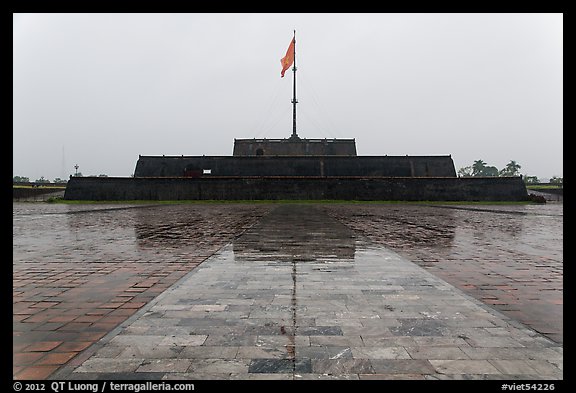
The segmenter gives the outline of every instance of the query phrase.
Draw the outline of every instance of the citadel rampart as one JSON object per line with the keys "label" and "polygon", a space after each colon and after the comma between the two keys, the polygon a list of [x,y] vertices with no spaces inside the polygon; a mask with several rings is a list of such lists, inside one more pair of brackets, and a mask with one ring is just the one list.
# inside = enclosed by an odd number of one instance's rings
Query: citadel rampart
{"label": "citadel rampart", "polygon": [[66,188],[65,199],[72,200],[284,200],[391,200],[414,201],[522,201],[527,199],[527,192],[521,177],[472,177],[468,178],[450,177],[285,177],[206,177],[194,178],[172,177],[157,178],[133,177],[71,177]]}
{"label": "citadel rampart", "polygon": [[202,177],[207,170],[211,176],[295,176],[340,177],[349,176],[372,177],[376,176],[385,177],[456,177],[453,160],[450,156],[328,156],[140,156],[135,169],[134,177]]}
{"label": "citadel rampart", "polygon": [[328,155],[351,156],[357,156],[355,139],[310,139],[294,136],[290,138],[278,139],[234,139],[233,156],[258,156],[281,155],[297,156],[302,155]]}
{"label": "citadel rampart", "polygon": [[526,189],[521,177],[457,178],[452,156],[356,156],[355,139],[304,139],[295,136],[285,139],[235,139],[234,156],[139,156],[133,177],[71,177],[66,188],[65,199],[74,200],[367,200],[430,201],[521,201],[527,198]]}

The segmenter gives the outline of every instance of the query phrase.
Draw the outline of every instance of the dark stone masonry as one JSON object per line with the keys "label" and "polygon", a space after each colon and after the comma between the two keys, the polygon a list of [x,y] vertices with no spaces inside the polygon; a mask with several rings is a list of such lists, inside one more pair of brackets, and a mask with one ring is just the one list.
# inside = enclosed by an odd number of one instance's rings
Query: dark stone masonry
{"label": "dark stone masonry", "polygon": [[176,177],[166,178],[72,177],[69,182],[66,190],[65,199],[76,200],[394,200],[417,201],[517,201],[526,198],[526,191],[522,179],[518,177],[499,178],[411,178],[325,177],[212,177],[192,178]]}
{"label": "dark stone masonry", "polygon": [[75,200],[321,200],[392,200],[415,201],[521,201],[527,198],[526,189],[521,177],[457,178],[452,156],[356,156],[355,139],[302,139],[296,136],[285,139],[235,139],[234,156],[139,156],[133,177],[70,177],[64,199]]}
{"label": "dark stone masonry", "polygon": [[283,139],[235,139],[233,156],[259,156],[282,155],[288,155],[292,156],[299,155],[328,155],[351,156],[357,156],[356,148],[354,139],[303,139],[293,135],[291,138]]}
{"label": "dark stone masonry", "polygon": [[140,156],[136,166],[135,177],[181,177],[248,176],[269,176],[342,177],[346,176],[369,177],[456,177],[453,161],[450,156],[242,156],[238,157],[228,156]]}

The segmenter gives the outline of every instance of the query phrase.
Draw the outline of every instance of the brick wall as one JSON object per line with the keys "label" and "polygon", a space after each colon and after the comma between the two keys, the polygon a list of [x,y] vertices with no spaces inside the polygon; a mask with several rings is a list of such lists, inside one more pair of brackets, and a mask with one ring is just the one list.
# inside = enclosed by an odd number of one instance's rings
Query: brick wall
{"label": "brick wall", "polygon": [[325,176],[332,177],[355,176],[443,177],[457,177],[451,156],[294,156],[290,157],[274,156],[264,156],[260,157],[252,156],[239,157],[227,156],[140,156],[136,164],[135,177],[176,177],[185,176],[185,173],[195,173],[210,170],[212,176]]}
{"label": "brick wall", "polygon": [[124,178],[72,177],[66,189],[65,199],[74,200],[278,200],[282,199],[301,200],[391,200],[416,201],[523,201],[527,196],[525,185],[520,177],[484,177],[458,178],[392,177],[386,178],[348,177],[215,177],[189,178]]}

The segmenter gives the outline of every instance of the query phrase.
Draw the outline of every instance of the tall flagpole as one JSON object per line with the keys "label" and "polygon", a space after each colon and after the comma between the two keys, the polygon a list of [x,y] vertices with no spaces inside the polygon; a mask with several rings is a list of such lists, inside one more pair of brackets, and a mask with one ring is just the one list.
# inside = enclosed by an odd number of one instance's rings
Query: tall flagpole
{"label": "tall flagpole", "polygon": [[294,75],[293,84],[293,97],[292,101],[293,105],[293,132],[291,137],[294,138],[298,138],[297,132],[296,129],[296,105],[298,101],[297,102],[296,95],[296,69],[297,71],[296,64],[296,50],[295,29],[294,31],[294,36],[293,40],[294,44],[294,56],[293,71]]}

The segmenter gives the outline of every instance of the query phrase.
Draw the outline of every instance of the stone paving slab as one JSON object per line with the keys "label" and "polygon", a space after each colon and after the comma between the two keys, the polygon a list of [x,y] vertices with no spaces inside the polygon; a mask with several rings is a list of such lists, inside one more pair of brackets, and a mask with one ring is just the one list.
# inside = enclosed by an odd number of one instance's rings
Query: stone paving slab
{"label": "stone paving slab", "polygon": [[284,205],[277,208],[135,314],[123,324],[51,376],[55,379],[144,378],[163,379],[563,379],[562,346],[473,298],[395,252],[358,236],[346,226],[311,206]]}

